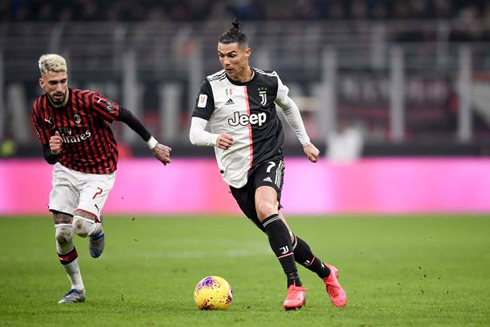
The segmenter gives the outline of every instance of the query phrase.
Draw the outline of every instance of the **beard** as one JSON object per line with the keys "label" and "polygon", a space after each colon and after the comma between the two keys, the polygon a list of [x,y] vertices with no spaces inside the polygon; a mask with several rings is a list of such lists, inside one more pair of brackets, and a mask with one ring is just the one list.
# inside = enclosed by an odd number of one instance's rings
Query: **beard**
{"label": "beard", "polygon": [[51,101],[55,106],[59,106],[62,105],[66,97],[66,92],[64,93],[54,94],[49,96],[49,97]]}

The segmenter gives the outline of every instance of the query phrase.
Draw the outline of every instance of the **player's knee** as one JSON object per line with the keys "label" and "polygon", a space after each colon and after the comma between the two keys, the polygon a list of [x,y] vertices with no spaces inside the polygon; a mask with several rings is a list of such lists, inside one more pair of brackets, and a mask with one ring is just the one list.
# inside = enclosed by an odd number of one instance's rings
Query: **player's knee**
{"label": "player's knee", "polygon": [[78,216],[74,216],[73,221],[73,231],[78,235],[82,237],[85,237],[91,234],[94,228],[95,222],[83,217]]}
{"label": "player's knee", "polygon": [[72,241],[73,232],[73,228],[72,225],[62,224],[58,225],[55,225],[55,236],[56,240],[60,245],[64,245],[67,244]]}
{"label": "player's knee", "polygon": [[277,208],[275,208],[273,204],[266,202],[260,202],[262,203],[257,203],[256,208],[259,219],[262,220],[272,215],[277,213]]}

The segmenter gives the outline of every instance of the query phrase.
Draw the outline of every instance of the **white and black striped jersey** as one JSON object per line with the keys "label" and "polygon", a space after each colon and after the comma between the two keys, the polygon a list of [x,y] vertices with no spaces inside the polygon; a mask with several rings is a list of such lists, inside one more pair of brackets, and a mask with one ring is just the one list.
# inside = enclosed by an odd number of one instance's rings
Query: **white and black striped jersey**
{"label": "white and black striped jersey", "polygon": [[277,115],[275,101],[279,104],[289,102],[288,89],[281,81],[276,72],[266,72],[253,67],[253,76],[251,80],[245,83],[240,83],[230,80],[223,70],[207,77],[203,83],[192,116],[207,120],[210,132],[214,134],[221,134],[225,132],[233,136],[234,142],[232,146],[226,150],[215,147],[215,155],[224,180],[230,185],[236,188],[241,188],[247,183],[248,177],[260,164],[273,159],[281,159],[283,155],[282,147],[284,136],[282,124]]}

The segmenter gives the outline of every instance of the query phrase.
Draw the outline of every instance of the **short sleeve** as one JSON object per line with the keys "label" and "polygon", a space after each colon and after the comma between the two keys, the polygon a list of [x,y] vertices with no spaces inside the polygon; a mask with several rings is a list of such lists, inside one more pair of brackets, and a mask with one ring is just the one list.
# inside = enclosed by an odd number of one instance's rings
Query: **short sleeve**
{"label": "short sleeve", "polygon": [[280,77],[276,74],[278,80],[278,84],[276,100],[275,100],[279,105],[288,103],[289,99],[288,92],[289,94],[289,88],[283,84],[280,78]]}
{"label": "short sleeve", "polygon": [[208,80],[206,80],[202,83],[200,92],[196,100],[196,104],[192,114],[193,117],[198,117],[206,120],[210,120],[209,119],[214,111],[214,99],[212,89],[210,84]]}
{"label": "short sleeve", "polygon": [[112,122],[117,119],[119,115],[120,105],[104,96],[97,92],[93,92],[91,95],[91,99],[93,108],[97,114],[107,121]]}

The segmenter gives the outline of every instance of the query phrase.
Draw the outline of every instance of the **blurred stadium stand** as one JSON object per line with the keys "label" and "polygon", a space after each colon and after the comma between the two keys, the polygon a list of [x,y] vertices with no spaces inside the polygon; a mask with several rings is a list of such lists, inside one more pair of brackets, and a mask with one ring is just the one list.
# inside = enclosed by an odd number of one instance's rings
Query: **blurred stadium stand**
{"label": "blurred stadium stand", "polygon": [[[13,0],[0,2],[0,139],[3,156],[40,156],[40,148],[30,122],[30,105],[39,94],[37,60],[42,53],[61,53],[68,61],[71,87],[97,90],[133,111],[159,139],[173,147],[175,156],[213,155],[211,151],[190,146],[188,139],[189,119],[202,79],[220,68],[216,53],[217,39],[235,16],[244,21],[244,30],[249,36],[253,50],[252,65],[265,69],[277,70],[299,105],[312,140],[324,151],[335,133],[340,133],[346,127],[354,128],[363,138],[362,156],[452,156],[457,155],[476,156],[489,154],[490,89],[490,3],[482,1],[416,0],[411,1],[335,0],[214,1],[194,0],[139,1],[85,0],[64,1]],[[136,156],[149,154],[133,132],[118,123],[113,126],[122,147]],[[301,153],[301,147],[286,127],[286,144],[288,153]]]}

